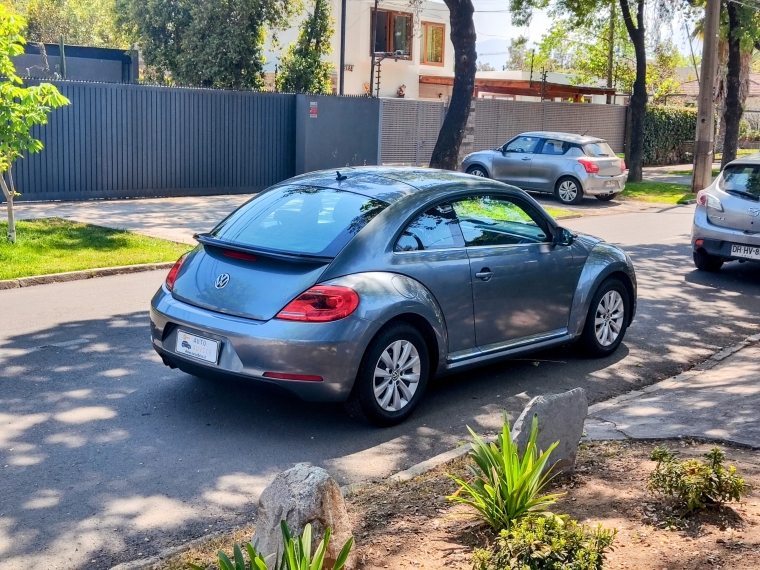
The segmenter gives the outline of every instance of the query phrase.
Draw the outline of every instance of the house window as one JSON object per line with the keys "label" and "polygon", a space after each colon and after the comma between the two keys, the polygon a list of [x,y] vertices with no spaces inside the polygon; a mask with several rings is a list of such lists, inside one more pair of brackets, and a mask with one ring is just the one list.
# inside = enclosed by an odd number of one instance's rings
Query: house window
{"label": "house window", "polygon": [[423,47],[421,55],[421,63],[431,65],[443,66],[444,58],[445,32],[445,25],[423,22],[422,25],[423,39]]}
{"label": "house window", "polygon": [[[387,52],[400,52],[403,57],[411,57],[411,44],[413,36],[412,27],[413,20],[411,14],[406,13],[378,10],[377,13],[377,32],[375,38],[374,52],[378,53]],[[371,49],[371,39],[375,22],[375,11],[373,10],[371,15],[370,46]]]}

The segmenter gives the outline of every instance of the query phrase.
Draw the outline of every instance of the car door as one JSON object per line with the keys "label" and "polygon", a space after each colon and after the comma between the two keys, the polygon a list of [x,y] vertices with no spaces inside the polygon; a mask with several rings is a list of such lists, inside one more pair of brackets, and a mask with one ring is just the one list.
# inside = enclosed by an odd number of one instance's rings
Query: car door
{"label": "car door", "polygon": [[547,221],[527,200],[500,195],[474,195],[453,203],[465,242],[470,264],[476,341],[479,349],[486,352],[551,336],[564,334],[567,330],[570,309],[578,277],[571,246],[553,245],[551,231]]}
{"label": "car door", "polygon": [[447,328],[449,353],[472,350],[476,347],[469,259],[454,211],[450,204],[444,203],[431,208],[419,215],[407,225],[394,246],[393,265],[396,272],[412,278],[423,284],[433,295],[441,308]]}
{"label": "car door", "polygon": [[530,188],[530,173],[531,165],[534,155],[534,151],[541,139],[535,136],[520,135],[503,146],[500,152],[495,153],[492,164],[493,178],[516,186],[523,189]]}
{"label": "car door", "polygon": [[538,146],[531,162],[530,183],[533,189],[546,192],[553,192],[555,183],[564,170],[568,160],[566,153],[570,145],[566,142],[554,139],[545,139],[542,144]]}

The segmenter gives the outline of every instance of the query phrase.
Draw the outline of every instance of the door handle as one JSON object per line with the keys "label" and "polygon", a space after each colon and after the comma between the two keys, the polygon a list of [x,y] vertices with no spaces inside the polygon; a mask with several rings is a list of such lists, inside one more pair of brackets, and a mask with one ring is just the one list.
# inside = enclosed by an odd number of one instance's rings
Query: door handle
{"label": "door handle", "polygon": [[520,160],[525,161],[527,161],[531,160],[531,157],[524,157]]}
{"label": "door handle", "polygon": [[475,277],[487,282],[488,281],[492,278],[493,274],[490,270],[489,268],[483,268],[481,271],[475,274]]}

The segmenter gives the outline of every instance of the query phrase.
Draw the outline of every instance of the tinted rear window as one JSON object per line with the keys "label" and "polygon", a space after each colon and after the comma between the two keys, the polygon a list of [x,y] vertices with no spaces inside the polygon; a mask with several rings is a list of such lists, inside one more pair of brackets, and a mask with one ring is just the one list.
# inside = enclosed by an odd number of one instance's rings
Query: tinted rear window
{"label": "tinted rear window", "polygon": [[721,190],[728,191],[732,190],[742,192],[749,193],[760,198],[760,165],[727,165],[723,172],[719,184]]}
{"label": "tinted rear window", "polygon": [[300,254],[333,257],[365,226],[386,207],[386,203],[346,191],[293,185],[279,188],[263,194],[242,206],[211,232],[212,236],[231,243],[255,248]]}
{"label": "tinted rear window", "polygon": [[605,142],[599,142],[597,143],[591,143],[583,145],[583,150],[587,156],[596,157],[614,157],[616,156],[614,152],[609,145]]}

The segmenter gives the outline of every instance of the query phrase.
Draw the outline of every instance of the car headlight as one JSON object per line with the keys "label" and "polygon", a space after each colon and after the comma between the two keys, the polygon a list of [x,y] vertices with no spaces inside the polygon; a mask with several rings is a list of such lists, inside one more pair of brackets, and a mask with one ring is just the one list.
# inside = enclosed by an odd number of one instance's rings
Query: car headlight
{"label": "car headlight", "polygon": [[716,197],[709,193],[705,189],[698,192],[696,200],[697,200],[697,204],[720,211],[724,211],[720,200]]}

